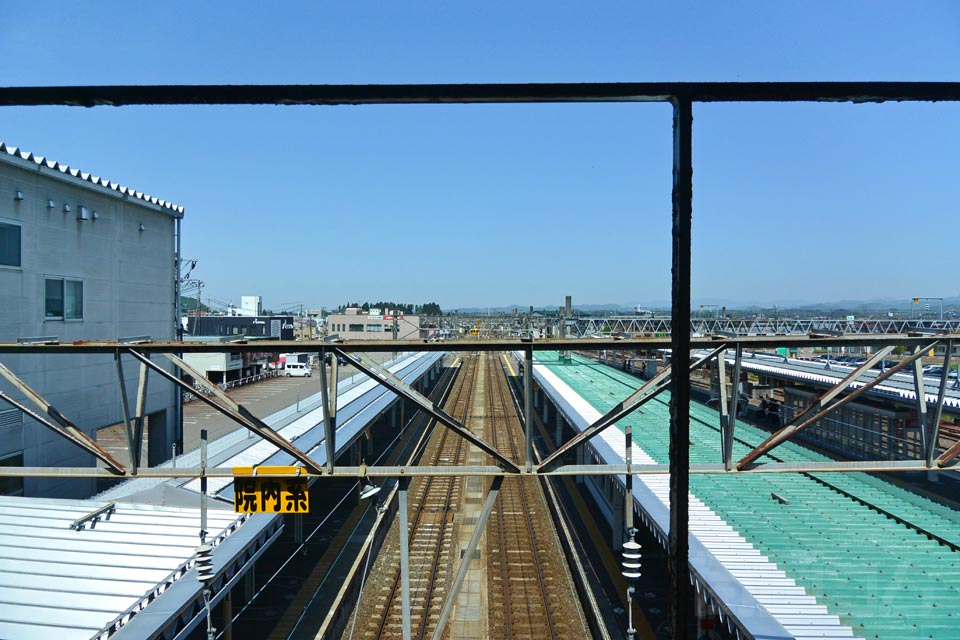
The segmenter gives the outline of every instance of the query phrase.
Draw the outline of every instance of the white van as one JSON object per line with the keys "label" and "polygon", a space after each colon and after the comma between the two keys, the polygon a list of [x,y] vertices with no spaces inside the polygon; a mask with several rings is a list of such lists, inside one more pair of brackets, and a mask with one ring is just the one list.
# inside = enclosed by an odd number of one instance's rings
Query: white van
{"label": "white van", "polygon": [[296,362],[286,362],[284,367],[285,375],[288,377],[292,376],[299,377],[311,377],[311,370],[308,364]]}

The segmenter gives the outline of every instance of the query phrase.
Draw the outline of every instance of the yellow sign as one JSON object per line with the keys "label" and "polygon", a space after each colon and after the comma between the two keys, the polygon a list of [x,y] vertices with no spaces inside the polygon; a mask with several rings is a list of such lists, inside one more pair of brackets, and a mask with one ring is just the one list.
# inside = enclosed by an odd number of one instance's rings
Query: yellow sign
{"label": "yellow sign", "polygon": [[309,496],[307,478],[298,475],[298,468],[290,466],[262,466],[256,468],[256,476],[253,467],[234,467],[234,501],[235,511],[241,513],[305,513],[309,511]]}

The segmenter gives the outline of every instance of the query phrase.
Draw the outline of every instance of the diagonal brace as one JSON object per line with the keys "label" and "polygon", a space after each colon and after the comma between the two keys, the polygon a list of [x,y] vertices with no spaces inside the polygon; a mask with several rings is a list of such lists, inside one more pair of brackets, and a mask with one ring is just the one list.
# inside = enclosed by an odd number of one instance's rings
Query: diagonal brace
{"label": "diagonal brace", "polygon": [[[536,472],[544,471],[565,453],[595,436],[608,427],[637,409],[654,398],[669,387],[672,364],[645,383],[637,390],[596,421],[553,452],[538,465]],[[722,345],[690,365],[690,371],[695,371],[727,347]]]}
{"label": "diagonal brace", "polygon": [[373,361],[355,354],[347,353],[335,348],[335,352],[341,355],[357,368],[379,383],[395,393],[412,401],[418,405],[429,415],[442,424],[491,456],[510,472],[520,473],[519,467],[488,443],[474,435],[467,427],[448,414],[430,400],[412,388],[384,367]]}
{"label": "diagonal brace", "polygon": [[[292,456],[304,464],[311,473],[322,475],[321,467],[307,455],[282,436],[251,413],[246,408],[232,400],[217,387],[181,359],[171,354],[164,353],[163,355],[202,385],[211,391],[226,407],[201,394],[196,397],[204,402]],[[193,388],[175,375],[167,371],[142,354],[131,349],[130,354],[142,363],[181,388],[193,392]]]}
{"label": "diagonal brace", "polygon": [[106,464],[112,473],[121,474],[127,473],[124,466],[75,425],[4,365],[0,363],[0,375],[9,382],[35,404],[46,412],[50,419],[31,409],[4,392],[0,391],[0,398],[34,419],[87,451]]}
{"label": "diagonal brace", "polygon": [[[736,464],[737,470],[741,470],[747,465],[832,411],[842,406],[890,377],[894,374],[912,363],[936,345],[939,341],[935,341],[929,345],[918,350],[907,358],[864,384],[833,404],[829,403],[846,390],[850,384],[887,355],[895,347],[889,346],[883,348],[847,376],[835,386],[822,395],[818,400],[792,419],[789,423],[765,440]],[[807,414],[818,409],[815,415],[800,422]]]}

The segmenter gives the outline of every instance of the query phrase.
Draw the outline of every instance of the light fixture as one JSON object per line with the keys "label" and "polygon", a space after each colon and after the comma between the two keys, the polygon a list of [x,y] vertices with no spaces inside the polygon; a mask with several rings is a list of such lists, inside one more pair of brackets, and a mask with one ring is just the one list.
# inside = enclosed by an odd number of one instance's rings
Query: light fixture
{"label": "light fixture", "polygon": [[22,191],[18,190],[14,192],[14,198],[15,200],[20,201],[24,199],[24,196]]}
{"label": "light fixture", "polygon": [[86,207],[81,205],[82,206],[78,206],[76,217],[77,221],[90,220],[90,212]]}
{"label": "light fixture", "polygon": [[94,220],[96,220],[100,217],[98,212],[94,210],[92,213],[92,216]]}
{"label": "light fixture", "polygon": [[47,203],[47,207],[48,209],[52,209],[55,208],[55,201],[52,199],[48,199]]}
{"label": "light fixture", "polygon": [[138,226],[139,231],[141,232],[145,231],[145,225],[141,223]]}
{"label": "light fixture", "polygon": [[69,204],[65,203],[64,202],[63,211],[65,213],[69,213],[71,212],[71,208]]}
{"label": "light fixture", "polygon": [[368,479],[365,479],[362,486],[360,493],[360,499],[363,500],[371,498],[376,495],[381,491],[381,487],[376,486],[371,483]]}

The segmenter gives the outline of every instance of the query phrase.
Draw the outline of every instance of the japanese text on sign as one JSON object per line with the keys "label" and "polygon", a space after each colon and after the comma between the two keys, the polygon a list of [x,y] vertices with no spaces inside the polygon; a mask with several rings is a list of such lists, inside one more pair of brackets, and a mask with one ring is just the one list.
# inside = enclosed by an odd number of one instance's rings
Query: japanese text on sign
{"label": "japanese text on sign", "polygon": [[[252,467],[234,467],[234,504],[236,512],[247,513],[305,513],[309,511],[309,496],[307,477],[272,477],[265,475],[252,475]],[[296,473],[296,467],[259,467],[258,472],[262,474]]]}

